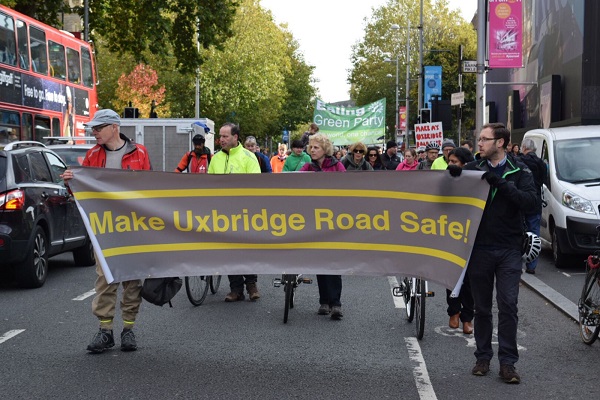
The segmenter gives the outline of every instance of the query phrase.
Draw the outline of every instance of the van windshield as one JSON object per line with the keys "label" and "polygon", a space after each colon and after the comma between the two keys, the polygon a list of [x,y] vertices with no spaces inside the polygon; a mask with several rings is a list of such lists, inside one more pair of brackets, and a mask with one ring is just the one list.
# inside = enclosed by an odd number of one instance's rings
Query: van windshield
{"label": "van windshield", "polygon": [[558,179],[572,183],[579,183],[600,181],[600,138],[583,138],[566,140],[556,141],[554,150],[556,170]]}

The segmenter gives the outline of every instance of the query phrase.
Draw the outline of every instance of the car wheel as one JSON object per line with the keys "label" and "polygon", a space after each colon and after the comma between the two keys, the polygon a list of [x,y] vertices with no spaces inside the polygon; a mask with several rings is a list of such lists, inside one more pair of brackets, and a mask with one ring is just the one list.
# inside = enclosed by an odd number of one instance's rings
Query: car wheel
{"label": "car wheel", "polygon": [[73,255],[76,266],[86,267],[87,266],[92,266],[96,264],[96,260],[94,250],[91,242],[88,238],[83,246],[73,250]]}
{"label": "car wheel", "polygon": [[46,234],[40,226],[36,226],[32,242],[29,247],[25,261],[21,264],[17,265],[16,274],[17,280],[20,286],[26,288],[38,288],[44,285],[48,274],[48,246]]}
{"label": "car wheel", "polygon": [[554,263],[557,268],[564,268],[570,266],[570,264],[572,257],[564,253],[560,247],[558,236],[555,228],[552,231],[552,251]]}

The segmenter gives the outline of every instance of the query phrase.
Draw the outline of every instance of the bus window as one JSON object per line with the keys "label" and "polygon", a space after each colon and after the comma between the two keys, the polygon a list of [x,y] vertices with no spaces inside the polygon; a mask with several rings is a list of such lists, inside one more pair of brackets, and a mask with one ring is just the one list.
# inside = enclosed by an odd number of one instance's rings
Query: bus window
{"label": "bus window", "polygon": [[93,87],[94,85],[92,62],[90,53],[88,49],[81,47],[82,62],[83,84],[88,87]]}
{"label": "bus window", "polygon": [[33,140],[33,134],[32,130],[33,122],[33,118],[31,114],[29,113],[23,113],[22,116],[22,122],[23,130],[21,138],[21,140]]}
{"label": "bus window", "polygon": [[36,115],[35,118],[34,140],[37,141],[42,142],[44,141],[43,137],[47,136],[51,136],[51,129],[50,118],[45,116],[40,115]]}
{"label": "bus window", "polygon": [[80,58],[79,52],[70,48],[67,48],[67,54],[68,76],[68,81],[74,83],[79,84],[81,75]]}
{"label": "bus window", "polygon": [[29,70],[29,52],[28,41],[27,28],[24,22],[20,20],[17,20],[17,35],[18,39],[19,61],[19,67],[24,70]]}
{"label": "bus window", "polygon": [[61,123],[59,118],[52,118],[52,131],[51,136],[62,136],[61,131]]}
{"label": "bus window", "polygon": [[48,45],[50,64],[50,76],[60,79],[65,80],[66,78],[66,70],[65,53],[64,46],[61,45],[52,41],[48,41]]}
{"label": "bus window", "polygon": [[30,45],[32,61],[32,67],[33,71],[46,75],[48,74],[48,66],[46,46],[46,41],[45,32],[37,28],[30,26]]}
{"label": "bus window", "polygon": [[15,37],[14,22],[12,18],[3,13],[0,13],[0,63],[16,66],[16,44]]}
{"label": "bus window", "polygon": [[16,112],[4,110],[0,110],[0,146],[4,146],[9,143],[13,141],[19,140],[20,126],[19,118],[19,114]]}

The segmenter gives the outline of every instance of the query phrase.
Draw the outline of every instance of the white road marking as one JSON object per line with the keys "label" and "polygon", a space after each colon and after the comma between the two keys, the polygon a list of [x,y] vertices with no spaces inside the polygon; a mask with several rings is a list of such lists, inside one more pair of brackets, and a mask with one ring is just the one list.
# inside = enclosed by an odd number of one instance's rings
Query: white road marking
{"label": "white road marking", "polygon": [[[406,306],[403,298],[401,297],[397,297],[392,295],[392,298],[394,302],[395,308],[406,308]],[[388,281],[390,285],[390,289],[393,290],[394,287],[398,287],[399,283],[397,281],[396,277],[392,276],[388,276]]]}
{"label": "white road marking", "polygon": [[[446,326],[438,326],[433,329],[438,334],[448,337],[453,337],[453,336],[461,338],[466,341],[466,346],[469,347],[475,348],[476,346],[474,335],[468,335],[463,333],[461,329],[453,329]],[[492,336],[492,345],[498,345],[497,328],[494,328]],[[522,339],[526,336],[525,332],[517,329],[517,338]],[[527,348],[517,343],[518,350],[523,351],[527,350]]]}
{"label": "white road marking", "polygon": [[7,341],[8,340],[25,331],[25,329],[15,329],[17,330],[12,330],[5,333],[1,336],[0,337],[0,344]]}
{"label": "white road marking", "polygon": [[563,275],[567,277],[571,277],[572,276],[564,272],[562,272]]}
{"label": "white road marking", "polygon": [[437,397],[433,388],[426,366],[418,341],[415,337],[405,337],[405,340],[411,362],[413,365],[413,374],[415,381],[420,400],[437,400]]}
{"label": "white road marking", "polygon": [[71,300],[77,301],[81,301],[95,294],[95,289],[93,289],[89,291],[80,295],[75,298],[74,298]]}

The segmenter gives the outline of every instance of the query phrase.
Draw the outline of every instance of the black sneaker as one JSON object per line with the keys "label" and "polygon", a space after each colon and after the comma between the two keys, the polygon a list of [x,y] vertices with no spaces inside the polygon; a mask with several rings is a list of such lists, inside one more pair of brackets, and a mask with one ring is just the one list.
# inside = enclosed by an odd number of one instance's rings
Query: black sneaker
{"label": "black sneaker", "polygon": [[478,376],[486,376],[489,371],[490,361],[488,360],[482,359],[478,359],[475,366],[474,366],[472,370],[472,374]]}
{"label": "black sneaker", "polygon": [[525,272],[529,274],[535,274],[535,269],[527,268],[526,268]]}
{"label": "black sneaker", "polygon": [[332,307],[331,308],[331,319],[336,320],[341,320],[343,316],[342,309],[341,311],[341,306],[334,306]]}
{"label": "black sneaker", "polygon": [[100,329],[96,334],[93,339],[91,343],[87,346],[87,350],[92,353],[97,354],[101,353],[105,350],[113,347],[115,344],[112,330],[104,329]]}
{"label": "black sneaker", "polygon": [[512,365],[506,365],[506,364],[500,366],[499,376],[504,380],[504,382],[512,384],[519,384],[520,382],[520,378],[519,374],[515,371],[515,367]]}
{"label": "black sneaker", "polygon": [[121,334],[121,351],[134,351],[138,348],[137,347],[135,336],[132,329],[124,329]]}

